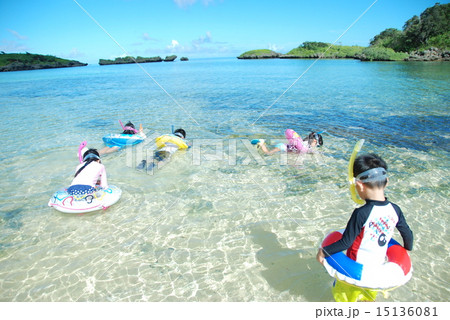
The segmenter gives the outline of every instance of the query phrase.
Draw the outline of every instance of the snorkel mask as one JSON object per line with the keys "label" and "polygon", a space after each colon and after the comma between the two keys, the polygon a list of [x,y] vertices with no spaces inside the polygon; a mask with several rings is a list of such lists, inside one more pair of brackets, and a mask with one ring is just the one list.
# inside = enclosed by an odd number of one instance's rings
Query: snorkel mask
{"label": "snorkel mask", "polygon": [[121,126],[124,131],[129,130],[133,131],[135,134],[138,133],[138,132],[139,131],[134,128],[130,126],[124,126],[121,121],[120,119],[119,122]]}
{"label": "snorkel mask", "polygon": [[100,160],[100,157],[94,153],[90,153],[86,155],[85,155],[83,159],[83,163],[84,162],[92,158],[97,159],[95,160]]}
{"label": "snorkel mask", "polygon": [[316,146],[319,147],[323,145],[323,139],[321,135],[323,133],[327,131],[325,130],[318,132],[317,133],[313,131],[311,132],[310,136],[312,136],[312,138],[316,140],[317,144]]}
{"label": "snorkel mask", "polygon": [[377,167],[379,168],[373,168],[363,172],[358,175],[354,180],[359,181],[363,183],[376,182],[382,182],[386,180],[387,178],[387,170],[381,167]]}
{"label": "snorkel mask", "polygon": [[[357,154],[361,149],[364,143],[364,139],[361,139],[356,143],[349,161],[348,168],[348,176],[349,188],[351,195],[352,200],[357,204],[363,205],[366,202],[357,195],[356,186],[356,180],[353,175],[353,170],[354,164]],[[369,171],[374,169],[371,169],[365,172],[364,172],[357,177],[357,178],[366,177],[362,175]],[[358,180],[364,182],[369,182],[367,181],[366,181]],[[380,168],[375,168],[375,169],[379,169]]]}

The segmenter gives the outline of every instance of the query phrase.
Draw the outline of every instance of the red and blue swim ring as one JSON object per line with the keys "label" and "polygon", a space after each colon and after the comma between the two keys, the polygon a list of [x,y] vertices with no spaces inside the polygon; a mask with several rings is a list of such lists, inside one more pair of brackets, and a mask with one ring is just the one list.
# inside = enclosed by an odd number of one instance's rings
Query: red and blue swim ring
{"label": "red and blue swim ring", "polygon": [[[386,262],[381,265],[364,265],[353,260],[346,256],[345,252],[339,252],[330,256],[325,258],[324,265],[329,275],[347,283],[355,286],[379,290],[385,290],[395,288],[405,284],[411,279],[413,270],[410,258],[408,252],[395,240],[392,238],[388,244],[388,248],[386,254]],[[328,234],[322,243],[322,248],[340,240],[342,237],[343,230],[338,230]]]}

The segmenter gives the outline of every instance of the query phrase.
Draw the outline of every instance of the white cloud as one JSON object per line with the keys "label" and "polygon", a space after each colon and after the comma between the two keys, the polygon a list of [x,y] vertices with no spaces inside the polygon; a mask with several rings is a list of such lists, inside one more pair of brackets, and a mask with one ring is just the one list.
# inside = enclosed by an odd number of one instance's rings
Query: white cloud
{"label": "white cloud", "polygon": [[181,56],[204,58],[205,57],[227,57],[236,56],[240,54],[246,50],[241,49],[237,49],[233,47],[227,43],[222,42],[215,42],[209,45],[198,46],[190,45],[185,46],[181,43],[177,44],[179,45],[174,48],[172,44],[162,48],[161,47],[157,48],[147,48],[141,53],[145,56],[149,56],[175,54]]}
{"label": "white cloud", "polygon": [[174,0],[175,3],[181,8],[186,8],[191,5],[192,5],[197,1],[195,0]]}
{"label": "white cloud", "polygon": [[144,32],[142,36],[142,39],[148,41],[148,40],[155,41],[156,41],[156,39],[151,37],[149,34],[150,33]]}
{"label": "white cloud", "polygon": [[[177,5],[179,7],[184,9],[196,3],[198,1],[196,0],[173,0]],[[203,5],[207,6],[215,1],[216,0],[202,0]]]}
{"label": "white cloud", "polygon": [[219,42],[214,40],[210,31],[207,32],[195,39],[185,43],[183,41],[171,40],[170,43],[162,47],[148,46],[140,53],[145,56],[171,54],[200,57],[223,56],[234,56],[238,50],[230,46],[230,44],[226,42]]}
{"label": "white cloud", "polygon": [[69,54],[65,55],[68,57],[73,59],[85,57],[85,54],[81,52],[76,48],[72,48],[72,49]]}
{"label": "white cloud", "polygon": [[270,44],[270,42],[268,45],[268,49],[273,51],[277,52],[283,49],[283,47],[278,47],[278,46],[274,44]]}
{"label": "white cloud", "polygon": [[0,45],[0,51],[3,51],[8,53],[21,52],[25,52],[30,50],[30,48],[16,41],[12,41],[2,40],[2,42]]}
{"label": "white cloud", "polygon": [[211,32],[207,31],[205,35],[200,36],[199,38],[192,41],[192,43],[194,46],[198,46],[205,43],[212,43],[212,39]]}
{"label": "white cloud", "polygon": [[17,39],[22,40],[26,40],[29,38],[26,36],[24,36],[20,34],[16,31],[15,30],[7,29],[8,31],[9,32],[17,38]]}
{"label": "white cloud", "polygon": [[28,39],[28,37],[20,34],[20,33],[16,31],[11,29],[7,29],[8,32],[14,36],[14,40],[12,40],[2,39],[2,43],[0,45],[0,51],[9,52],[23,52],[28,51],[31,49],[30,48],[22,43],[23,41]]}
{"label": "white cloud", "polygon": [[169,45],[168,44],[167,49],[174,49],[180,47],[180,45],[178,41],[176,40],[172,40],[171,43],[171,45]]}

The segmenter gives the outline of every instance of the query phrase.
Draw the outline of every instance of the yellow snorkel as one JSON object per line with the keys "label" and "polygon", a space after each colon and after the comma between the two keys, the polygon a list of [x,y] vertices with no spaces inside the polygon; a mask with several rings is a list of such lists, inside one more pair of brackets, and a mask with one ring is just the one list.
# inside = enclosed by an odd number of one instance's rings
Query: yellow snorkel
{"label": "yellow snorkel", "polygon": [[360,151],[364,143],[364,139],[361,139],[356,143],[349,161],[348,170],[348,175],[349,187],[351,195],[352,200],[356,203],[361,205],[366,203],[365,202],[365,201],[359,198],[356,191],[356,185],[353,173],[354,162],[358,152]]}

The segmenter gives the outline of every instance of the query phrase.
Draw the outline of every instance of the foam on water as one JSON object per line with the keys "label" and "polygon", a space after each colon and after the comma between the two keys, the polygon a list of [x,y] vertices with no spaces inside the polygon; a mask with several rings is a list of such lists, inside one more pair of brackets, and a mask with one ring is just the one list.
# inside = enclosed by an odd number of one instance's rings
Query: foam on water
{"label": "foam on water", "polygon": [[[312,90],[301,93],[309,98],[300,101],[295,88],[281,104],[295,103],[305,105],[304,110],[277,106],[255,126],[249,126],[269,100],[281,93],[304,65],[302,61],[269,61],[266,69],[251,69],[249,62],[222,61],[152,66],[157,77],[201,125],[197,126],[150,83],[130,66],[34,72],[2,75],[1,117],[9,126],[21,129],[11,134],[11,127],[0,129],[5,143],[1,146],[0,195],[0,301],[333,301],[330,289],[332,280],[315,259],[318,246],[328,231],[344,227],[355,205],[351,202],[346,181],[347,162],[354,144],[361,137],[367,138],[362,152],[378,152],[389,163],[390,181],[386,196],[401,207],[415,236],[415,247],[411,253],[414,269],[413,278],[408,284],[391,292],[389,298],[378,297],[380,301],[446,301],[448,297],[449,262],[448,215],[449,184],[448,147],[432,148],[427,139],[416,139],[417,149],[398,139],[398,129],[391,135],[384,131],[383,118],[373,116],[381,111],[377,101],[388,98],[372,90],[363,103],[364,93],[352,103],[327,107],[318,100],[333,101],[334,96],[314,97],[332,66],[367,75],[367,68],[374,73],[372,82],[381,74],[395,85],[406,71],[403,63],[388,70],[382,65],[358,64],[354,62],[324,61],[314,78],[311,70]],[[77,161],[77,144],[86,138],[92,147],[102,147],[101,135],[120,130],[116,119],[142,122],[149,135],[167,132],[172,124],[184,127],[194,144],[201,147],[176,154],[171,163],[151,174],[133,169],[146,153],[137,146],[103,158],[109,182],[122,188],[123,194],[119,202],[107,210],[80,216],[60,213],[46,206],[55,190],[70,183]],[[271,142],[282,141],[285,127],[292,127],[304,134],[310,129],[327,128],[322,155],[258,157],[248,140],[265,137]],[[438,90],[445,85],[434,78],[434,90],[429,96],[449,98],[447,93]],[[369,120],[360,122],[340,116],[354,114],[357,109]],[[391,109],[398,115],[411,113],[401,102]],[[429,115],[443,112],[441,106],[429,105]],[[298,68],[283,77],[280,68]],[[413,80],[408,83],[413,91],[419,85]],[[334,95],[339,89],[335,84],[329,88]],[[390,99],[404,102],[405,96]],[[357,83],[346,84],[347,90]]]}

